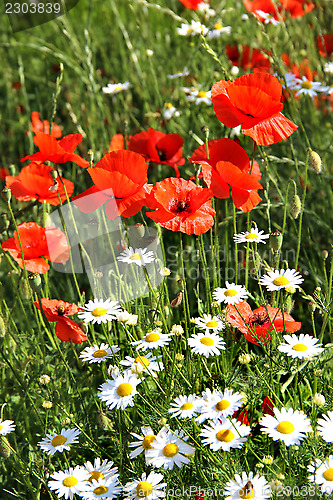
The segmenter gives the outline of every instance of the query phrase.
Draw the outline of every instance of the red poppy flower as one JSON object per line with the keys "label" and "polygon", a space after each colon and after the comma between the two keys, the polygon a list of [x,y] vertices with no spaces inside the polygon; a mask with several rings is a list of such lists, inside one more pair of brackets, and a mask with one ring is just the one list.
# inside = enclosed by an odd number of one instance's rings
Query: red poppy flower
{"label": "red poppy flower", "polygon": [[224,138],[216,141],[209,141],[209,161],[206,155],[205,146],[200,146],[193,154],[189,161],[200,163],[202,168],[202,176],[205,183],[215,196],[222,199],[230,197],[230,188],[231,186],[233,201],[235,206],[244,212],[250,211],[262,200],[258,193],[258,189],[263,189],[258,180],[261,176],[258,163],[254,162],[253,168],[251,173],[251,166],[248,155],[243,148],[231,139]]}
{"label": "red poppy flower", "polygon": [[[311,11],[315,6],[313,2],[309,0],[279,0],[275,2],[271,0],[244,0],[244,5],[247,10],[254,13],[258,10],[261,10],[265,12],[270,14],[275,15],[279,12],[287,12],[293,17],[300,17]],[[278,8],[273,4],[276,3]]]}
{"label": "red poppy flower", "polygon": [[109,148],[109,152],[116,150],[123,150],[125,149],[125,145],[124,136],[120,133],[116,133],[112,138],[110,142]]}
{"label": "red poppy flower", "polygon": [[41,121],[39,112],[32,112],[31,115],[31,119],[32,129],[34,133],[39,132],[41,132],[50,135],[55,138],[60,138],[62,135],[62,131],[60,127],[54,123],[52,123],[52,128],[50,134],[50,123],[46,120]]}
{"label": "red poppy flower", "polygon": [[41,163],[31,163],[27,166],[22,168],[22,169],[18,176],[6,176],[6,184],[11,190],[13,197],[21,201],[28,201],[34,199],[38,199],[39,202],[44,202],[56,206],[60,204],[58,192],[62,203],[66,200],[64,185],[66,189],[68,197],[70,197],[74,190],[74,183],[59,176],[55,185],[55,183],[50,174],[52,167]]}
{"label": "red poppy flower", "polygon": [[226,45],[227,56],[234,66],[240,67],[244,69],[250,69],[255,68],[263,70],[270,70],[271,64],[267,56],[260,50],[256,48],[252,48],[247,45],[241,45],[241,53],[238,49],[237,44],[232,46]]}
{"label": "red poppy flower", "polygon": [[76,134],[69,134],[58,141],[53,137],[47,134],[40,132],[36,132],[33,142],[37,145],[40,151],[31,155],[28,155],[21,159],[21,162],[26,161],[28,159],[37,162],[52,161],[50,162],[59,163],[72,162],[84,168],[89,167],[90,163],[74,153],[75,149],[82,140],[82,135],[78,133]]}
{"label": "red poppy flower", "polygon": [[182,156],[182,152],[183,138],[178,134],[168,134],[149,128],[148,131],[141,132],[131,137],[128,145],[128,149],[142,155],[147,161],[151,161],[157,164],[165,164],[174,168],[178,178],[180,176],[178,167],[184,164],[185,160]]}
{"label": "red poppy flower", "polygon": [[173,231],[179,231],[188,234],[193,234],[198,235],[206,232],[214,223],[215,210],[211,207],[210,200],[212,193],[209,189],[200,187],[191,181],[187,181],[181,178],[177,178],[171,177],[155,184],[146,200],[146,206],[158,209],[154,212],[148,212],[146,215],[161,226]]}
{"label": "red poppy flower", "polygon": [[318,50],[319,54],[323,57],[328,57],[332,54],[333,50],[333,34],[324,34],[322,35],[318,35],[317,38],[317,42]]}
{"label": "red poppy flower", "polygon": [[227,321],[234,327],[241,331],[249,342],[258,345],[261,343],[267,344],[270,339],[270,332],[275,330],[278,331],[285,331],[291,333],[298,331],[301,327],[301,323],[294,321],[291,315],[284,313],[278,308],[267,305],[262,305],[258,308],[252,311],[250,306],[246,301],[242,301],[236,306],[230,305],[226,308],[227,316]]}
{"label": "red poppy flower", "polygon": [[261,403],[261,407],[262,409],[264,414],[266,414],[274,416],[274,412],[273,409],[275,405],[274,404],[270,397],[266,396],[264,399],[262,405]]}
{"label": "red poppy flower", "polygon": [[234,418],[242,424],[249,426],[251,426],[251,424],[248,417],[247,410],[245,409],[240,409],[242,410],[237,410],[233,413],[232,418]]}
{"label": "red poppy flower", "polygon": [[[26,269],[34,273],[43,274],[48,271],[50,267],[45,258],[56,263],[65,263],[69,258],[69,251],[65,234],[60,230],[53,227],[43,228],[35,223],[23,223],[18,226],[18,232],[22,246],[25,265]],[[4,251],[8,251],[11,256],[23,270],[23,264],[19,239],[16,231],[14,231],[14,237],[7,240],[2,243],[2,247]]]}
{"label": "red poppy flower", "polygon": [[147,180],[147,173],[148,165],[142,156],[131,151],[123,150],[117,150],[104,155],[102,159],[96,164],[94,168],[88,168],[87,170],[95,185],[72,199],[76,205],[83,213],[90,213],[94,211],[103,204],[106,203],[106,214],[109,219],[113,219],[118,216],[130,217],[138,213],[144,204],[145,198],[149,189],[146,184]]}
{"label": "red poppy flower", "polygon": [[6,176],[8,176],[10,174],[9,170],[5,167],[0,167],[0,178],[1,180],[5,180]]}
{"label": "red poppy flower", "polygon": [[198,5],[204,1],[205,0],[180,0],[180,1],[185,7],[193,10],[197,10],[198,9]]}
{"label": "red poppy flower", "polygon": [[[78,324],[71,320],[68,316],[76,314],[81,310],[75,303],[70,303],[60,300],[46,298],[41,299],[42,308],[49,322],[56,322],[55,331],[58,338],[63,341],[71,341],[74,343],[80,343],[89,340]],[[38,301],[33,304],[40,310],[40,305]]]}
{"label": "red poppy flower", "polygon": [[225,125],[232,128],[242,124],[241,130],[243,134],[248,135],[259,145],[266,145],[273,144],[287,138],[296,130],[297,126],[289,120],[280,112],[283,108],[283,104],[281,103],[282,87],[277,78],[267,73],[262,72],[258,72],[241,76],[233,82],[221,80],[213,85],[211,95],[214,108],[218,119]]}

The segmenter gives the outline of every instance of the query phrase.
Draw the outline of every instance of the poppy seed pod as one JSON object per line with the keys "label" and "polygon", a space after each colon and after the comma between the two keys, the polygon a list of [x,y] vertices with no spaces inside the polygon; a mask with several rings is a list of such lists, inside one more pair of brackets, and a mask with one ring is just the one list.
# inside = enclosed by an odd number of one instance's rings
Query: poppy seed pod
{"label": "poppy seed pod", "polygon": [[283,241],[283,234],[279,231],[277,230],[270,234],[269,242],[271,247],[274,252],[278,252],[280,249],[282,245]]}
{"label": "poppy seed pod", "polygon": [[322,161],[320,156],[319,155],[319,154],[312,150],[309,151],[309,156],[308,158],[310,167],[318,174],[321,172],[322,168]]}
{"label": "poppy seed pod", "polygon": [[291,201],[291,205],[290,210],[291,216],[295,219],[297,219],[301,211],[301,202],[300,198],[297,194],[295,195],[294,195]]}

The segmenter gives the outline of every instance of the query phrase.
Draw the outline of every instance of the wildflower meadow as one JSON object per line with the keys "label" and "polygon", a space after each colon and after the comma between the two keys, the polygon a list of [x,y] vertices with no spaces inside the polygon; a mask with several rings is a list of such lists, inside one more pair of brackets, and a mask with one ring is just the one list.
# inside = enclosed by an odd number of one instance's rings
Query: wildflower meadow
{"label": "wildflower meadow", "polygon": [[21,1],[2,7],[0,35],[1,198],[0,223],[0,500],[95,499],[152,500],[333,499],[333,296],[333,129],[333,4],[331,0],[125,0],[71,2],[63,15],[64,2]]}

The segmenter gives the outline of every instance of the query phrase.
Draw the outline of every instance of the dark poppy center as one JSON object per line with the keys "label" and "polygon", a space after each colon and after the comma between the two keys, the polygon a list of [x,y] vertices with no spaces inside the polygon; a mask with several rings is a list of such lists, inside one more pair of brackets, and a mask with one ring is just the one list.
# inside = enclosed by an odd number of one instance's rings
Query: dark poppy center
{"label": "dark poppy center", "polygon": [[172,211],[177,213],[181,213],[187,210],[190,206],[190,200],[174,200],[174,201],[171,208]]}
{"label": "dark poppy center", "polygon": [[256,325],[261,326],[269,319],[267,314],[265,313],[257,313],[253,315],[253,317],[250,322],[252,326],[253,325]]}
{"label": "dark poppy center", "polygon": [[63,315],[65,314],[65,307],[63,306],[58,306],[58,315],[62,316]]}
{"label": "dark poppy center", "polygon": [[159,157],[160,161],[166,161],[167,159],[167,153],[166,151],[157,149],[157,153]]}

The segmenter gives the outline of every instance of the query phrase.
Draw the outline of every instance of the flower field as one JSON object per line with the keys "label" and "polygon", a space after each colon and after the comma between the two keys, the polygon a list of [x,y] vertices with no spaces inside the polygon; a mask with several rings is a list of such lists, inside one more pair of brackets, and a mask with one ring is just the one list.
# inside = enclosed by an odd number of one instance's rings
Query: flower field
{"label": "flower field", "polygon": [[97,2],[81,0],[67,14],[30,29],[13,32],[9,17],[3,14],[0,49],[3,70],[0,79],[1,152],[0,353],[0,500],[94,499],[157,500],[333,499],[333,318],[332,299],[333,263],[333,153],[332,149],[333,65],[332,1],[326,0],[160,0],[156,4],[147,0]]}

